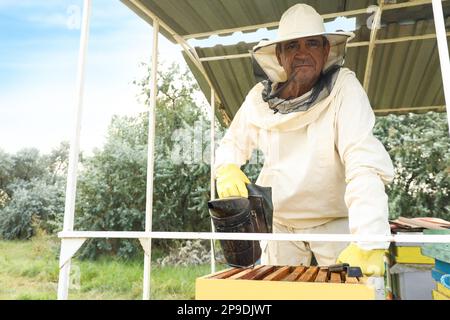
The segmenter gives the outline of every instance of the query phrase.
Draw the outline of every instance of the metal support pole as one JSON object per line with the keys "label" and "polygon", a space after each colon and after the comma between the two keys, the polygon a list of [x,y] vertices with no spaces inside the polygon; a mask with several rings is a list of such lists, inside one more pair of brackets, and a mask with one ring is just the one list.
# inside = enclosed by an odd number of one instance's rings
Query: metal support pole
{"label": "metal support pole", "polygon": [[[81,28],[80,45],[78,61],[76,87],[76,97],[74,111],[74,126],[71,139],[69,155],[69,159],[67,181],[63,231],[72,231],[74,224],[75,203],[77,180],[77,173],[80,143],[80,137],[82,113],[84,86],[86,59],[89,35],[89,30],[91,10],[92,4],[91,0],[84,0],[83,9],[83,15]],[[69,282],[71,261],[70,260],[60,268],[58,288],[58,299],[63,300],[68,299]],[[63,246],[61,246],[61,254],[63,250]]]}
{"label": "metal support pole", "polygon": [[[215,91],[213,87],[211,87],[211,100],[210,137],[210,170],[211,174],[210,183],[210,199],[213,200],[215,199],[215,171],[214,167],[215,159]],[[211,250],[211,273],[215,273],[216,268],[215,263],[214,238],[210,240]],[[211,232],[215,232],[214,224],[211,218]]]}
{"label": "metal support pole", "polygon": [[[147,183],[146,181],[146,205],[145,228],[146,232],[152,232],[152,215],[153,193],[154,159],[155,124],[155,115],[157,95],[157,65],[159,25],[158,19],[153,19],[153,45],[152,52],[151,83],[150,98],[149,115],[148,138]],[[149,300],[150,298],[151,264],[151,239],[148,239],[147,251],[145,251],[144,258],[143,292],[143,300]]]}
{"label": "metal support pole", "polygon": [[445,101],[447,113],[447,117],[449,126],[449,135],[450,133],[450,71],[450,64],[448,46],[446,35],[445,23],[443,13],[442,4],[442,0],[433,0],[432,3],[437,42],[440,61],[441,71]]}

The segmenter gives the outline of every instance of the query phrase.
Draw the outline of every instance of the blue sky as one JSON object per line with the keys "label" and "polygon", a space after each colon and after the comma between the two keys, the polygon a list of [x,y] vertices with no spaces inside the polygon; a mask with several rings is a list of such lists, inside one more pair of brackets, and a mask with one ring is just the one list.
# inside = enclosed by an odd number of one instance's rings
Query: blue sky
{"label": "blue sky", "polygon": [[[82,0],[0,0],[0,148],[12,153],[26,147],[35,147],[45,153],[56,147],[62,140],[69,140],[72,130],[72,117],[75,100],[75,83],[79,44]],[[149,62],[152,42],[152,28],[118,0],[93,0],[86,77],[81,142],[82,150],[89,151],[102,145],[112,114],[131,115],[146,109],[137,99],[137,88],[131,82],[143,76],[144,71],[139,62]],[[272,38],[276,33],[261,30],[255,35],[238,33],[230,37],[213,37],[207,40],[191,42],[194,45],[230,44],[240,41],[255,41],[255,37],[260,38]],[[179,48],[160,35],[160,59],[167,63],[174,61],[184,65]],[[351,23],[338,22],[327,26],[328,31],[336,28],[347,29],[352,27]]]}
{"label": "blue sky", "polygon": [[[71,119],[74,105],[76,72],[78,55],[80,31],[79,27],[82,4],[82,0],[0,0],[0,148],[8,152],[14,152],[25,147],[36,147],[45,153],[58,145],[61,140],[69,140],[72,127]],[[102,144],[107,126],[113,114],[134,114],[143,110],[143,106],[136,99],[137,89],[131,82],[144,74],[138,63],[150,61],[152,37],[152,28],[118,0],[94,0],[93,4],[85,87],[85,99],[82,128],[81,146],[85,151]],[[181,61],[181,55],[177,46],[160,37],[160,54],[167,61]]]}

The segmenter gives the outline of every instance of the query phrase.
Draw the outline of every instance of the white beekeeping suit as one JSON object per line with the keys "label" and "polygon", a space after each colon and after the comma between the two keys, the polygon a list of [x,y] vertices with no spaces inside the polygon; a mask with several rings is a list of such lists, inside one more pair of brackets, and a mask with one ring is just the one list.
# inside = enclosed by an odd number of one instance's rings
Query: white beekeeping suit
{"label": "white beekeeping suit", "polygon": [[[216,152],[216,167],[231,163],[241,166],[247,162],[256,147],[264,153],[265,162],[256,183],[263,186],[269,186],[273,188],[274,221],[284,226],[302,229],[315,227],[338,218],[349,217],[350,231],[354,234],[389,234],[387,199],[383,183],[391,182],[393,175],[392,163],[383,146],[372,134],[375,117],[366,94],[353,72],[344,68],[340,71],[334,87],[329,97],[304,113],[274,114],[261,97],[262,85],[258,84],[251,90],[227,131]],[[366,249],[380,248],[380,244],[359,244]]]}
{"label": "white beekeeping suit", "polygon": [[[388,219],[388,204],[385,185],[393,179],[393,168],[391,160],[384,147],[372,134],[375,117],[366,93],[353,72],[346,68],[342,68],[346,42],[351,35],[344,33],[326,33],[320,16],[310,6],[299,4],[289,9],[281,18],[278,39],[274,41],[263,41],[254,48],[253,55],[271,81],[256,84],[248,94],[217,149],[215,167],[220,174],[220,169],[232,164],[239,167],[248,161],[253,150],[257,148],[263,152],[265,161],[256,184],[272,187],[274,211],[274,232],[311,233],[350,233],[358,235],[390,235]],[[328,91],[321,91],[318,99],[306,108],[292,111],[292,103],[286,107],[286,112],[274,112],[263,93],[286,81],[286,75],[275,55],[275,45],[281,41],[309,36],[320,35],[326,36],[331,46],[330,53],[323,72],[337,66],[336,71],[331,72],[332,85]],[[264,245],[263,264],[309,264],[312,250],[320,265],[332,264],[347,244],[343,243],[309,243],[299,242],[283,243],[272,241]],[[364,250],[385,249],[389,243],[366,243],[357,243],[358,248]],[[308,101],[312,90],[292,101]]]}

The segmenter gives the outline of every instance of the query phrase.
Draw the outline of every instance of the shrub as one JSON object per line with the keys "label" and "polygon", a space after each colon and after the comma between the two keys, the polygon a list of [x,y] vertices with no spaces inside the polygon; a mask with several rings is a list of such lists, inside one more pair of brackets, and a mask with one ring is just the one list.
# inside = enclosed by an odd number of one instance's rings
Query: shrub
{"label": "shrub", "polygon": [[43,230],[48,233],[53,233],[62,229],[62,224],[64,205],[64,190],[62,184],[49,185],[41,180],[32,180],[29,182],[19,182],[11,186],[14,195],[4,208],[0,210],[0,236],[6,239],[28,239],[35,235],[38,228]]}

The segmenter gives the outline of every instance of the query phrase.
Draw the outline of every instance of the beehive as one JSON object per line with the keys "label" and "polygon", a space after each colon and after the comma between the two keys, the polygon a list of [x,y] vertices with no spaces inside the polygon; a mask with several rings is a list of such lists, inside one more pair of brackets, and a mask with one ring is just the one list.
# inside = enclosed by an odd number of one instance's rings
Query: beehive
{"label": "beehive", "polygon": [[329,272],[328,267],[282,266],[273,266],[259,265],[251,268],[232,268],[201,277],[196,279],[196,299],[205,300],[262,300],[266,299],[275,300],[340,300],[344,299],[355,300],[375,300],[375,289],[366,283],[366,278],[349,277],[343,272],[339,273]]}

